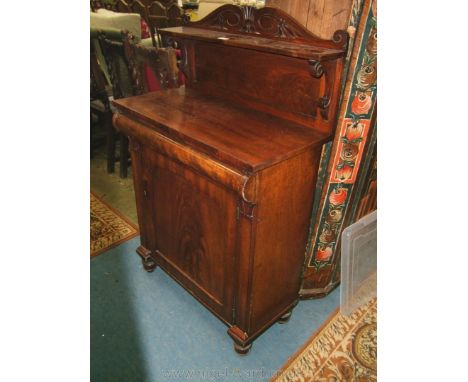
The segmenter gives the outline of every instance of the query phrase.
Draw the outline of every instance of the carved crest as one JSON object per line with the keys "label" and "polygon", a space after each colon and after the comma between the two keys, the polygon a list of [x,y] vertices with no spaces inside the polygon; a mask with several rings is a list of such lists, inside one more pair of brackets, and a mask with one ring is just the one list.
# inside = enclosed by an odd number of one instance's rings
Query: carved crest
{"label": "carved crest", "polygon": [[307,43],[308,42],[325,47],[342,49],[346,47],[348,40],[348,34],[344,31],[336,31],[332,40],[325,40],[318,37],[310,32],[293,18],[279,9],[269,7],[257,8],[250,6],[239,6],[228,4],[218,8],[207,16],[198,22],[188,23],[188,26],[216,30],[221,30],[230,33],[236,33],[263,36],[269,38],[274,38],[290,40],[300,40]]}

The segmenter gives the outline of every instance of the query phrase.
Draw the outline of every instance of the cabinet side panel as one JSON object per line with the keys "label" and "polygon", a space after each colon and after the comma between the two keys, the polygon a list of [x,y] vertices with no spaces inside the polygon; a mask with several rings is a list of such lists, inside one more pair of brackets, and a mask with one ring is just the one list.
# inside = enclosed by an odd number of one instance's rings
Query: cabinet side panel
{"label": "cabinet side panel", "polygon": [[255,253],[253,269],[252,302],[252,308],[250,328],[251,334],[261,330],[276,316],[280,314],[297,300],[300,283],[300,278],[304,261],[307,237],[320,151],[317,149],[300,155],[278,165],[265,170],[260,175],[260,186],[256,230]]}

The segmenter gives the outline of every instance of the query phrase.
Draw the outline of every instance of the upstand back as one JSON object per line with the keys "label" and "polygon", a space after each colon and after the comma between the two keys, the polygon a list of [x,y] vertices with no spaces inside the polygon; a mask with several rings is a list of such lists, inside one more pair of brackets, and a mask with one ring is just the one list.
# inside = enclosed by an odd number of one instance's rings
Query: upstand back
{"label": "upstand back", "polygon": [[347,40],[346,32],[336,31],[333,40],[323,40],[313,35],[282,11],[272,8],[259,9],[227,5],[219,8],[202,20],[182,27],[168,28],[160,31],[163,43],[181,50],[182,56],[180,67],[186,78],[186,87],[162,91],[115,101],[119,113],[114,116],[114,125],[130,137],[134,180],[142,245],[137,249],[146,270],[151,271],[158,265],[225,323],[239,353],[247,353],[254,339],[275,322],[286,322],[297,302],[316,177],[322,145],[331,139],[334,131],[339,87]]}

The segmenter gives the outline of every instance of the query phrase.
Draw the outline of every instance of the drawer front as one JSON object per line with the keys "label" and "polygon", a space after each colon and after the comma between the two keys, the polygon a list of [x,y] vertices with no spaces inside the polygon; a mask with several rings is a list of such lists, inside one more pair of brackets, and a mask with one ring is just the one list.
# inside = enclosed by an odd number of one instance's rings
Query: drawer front
{"label": "drawer front", "polygon": [[174,141],[155,131],[150,127],[142,123],[137,122],[126,116],[118,113],[114,113],[113,122],[116,127],[130,137],[133,142],[138,146],[143,146],[167,157],[172,158],[182,165],[189,167],[198,173],[203,175],[239,194],[243,194],[245,185],[249,179],[249,177],[225,166],[221,163],[208,158],[207,156]]}
{"label": "drawer front", "polygon": [[237,197],[235,193],[186,167],[152,150],[146,150],[149,157],[143,162],[152,166],[151,198],[153,214],[151,226],[154,230],[156,258],[160,266],[227,322],[231,321],[234,272],[234,260],[236,248],[236,207]]}

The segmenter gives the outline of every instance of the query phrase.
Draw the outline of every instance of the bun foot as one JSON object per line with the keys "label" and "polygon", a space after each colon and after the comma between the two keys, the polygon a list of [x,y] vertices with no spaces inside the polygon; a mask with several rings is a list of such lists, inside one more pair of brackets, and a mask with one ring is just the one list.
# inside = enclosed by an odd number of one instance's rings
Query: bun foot
{"label": "bun foot", "polygon": [[151,258],[146,258],[148,259],[142,260],[144,269],[148,272],[153,272],[154,270],[157,266],[155,261]]}
{"label": "bun foot", "polygon": [[140,256],[142,261],[143,267],[147,272],[153,272],[157,265],[149,250],[143,246],[139,246],[136,251],[139,256]]}
{"label": "bun foot", "polygon": [[292,314],[292,310],[290,311],[289,311],[280,317],[278,321],[279,324],[283,324],[288,322]]}
{"label": "bun foot", "polygon": [[252,344],[251,343],[247,345],[243,346],[238,344],[235,342],[234,343],[234,349],[238,354],[242,355],[246,355],[250,350],[252,346]]}

